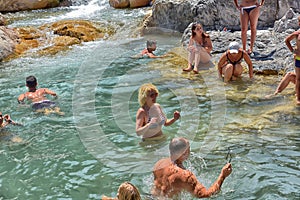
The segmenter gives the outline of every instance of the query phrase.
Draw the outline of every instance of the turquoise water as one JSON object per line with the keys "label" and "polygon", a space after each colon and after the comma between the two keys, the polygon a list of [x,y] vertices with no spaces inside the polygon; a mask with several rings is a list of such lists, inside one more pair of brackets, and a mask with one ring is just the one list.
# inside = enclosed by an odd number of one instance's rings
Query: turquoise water
{"label": "turquoise water", "polygon": [[[231,148],[233,172],[223,185],[222,190],[214,199],[299,199],[300,179],[300,169],[299,109],[293,105],[294,98],[292,85],[282,95],[267,101],[263,96],[272,92],[276,87],[274,79],[278,81],[281,77],[256,77],[254,83],[245,78],[241,81],[224,86],[218,79],[214,69],[202,71],[199,76],[181,73],[181,67],[165,59],[133,59],[129,57],[141,51],[147,38],[158,40],[157,54],[161,55],[179,46],[180,37],[173,34],[159,34],[136,38],[131,36],[147,9],[126,10],[114,10],[104,1],[91,1],[90,5],[86,6],[17,13],[14,14],[15,20],[11,26],[37,25],[66,18],[81,18],[112,23],[119,29],[112,40],[89,42],[53,56],[35,57],[24,57],[1,63],[0,68],[0,110],[4,113],[10,113],[12,118],[25,126],[13,126],[1,131],[0,152],[0,199],[101,199],[101,195],[115,196],[121,182],[130,181],[136,185],[145,198],[150,192],[153,180],[151,169],[156,161],[168,155],[168,142],[172,137],[183,136],[191,140],[191,155],[186,166],[194,172],[202,183],[208,187],[214,182],[226,160],[227,149]],[[137,102],[137,90],[140,85],[147,82],[156,84],[160,92],[158,99],[168,117],[176,110],[181,111],[181,120],[163,130],[167,137],[166,140],[156,143],[143,143],[135,134],[135,114],[139,106]],[[28,74],[38,77],[39,87],[46,87],[56,91],[59,97],[56,101],[65,115],[34,113],[29,106],[18,105],[17,100],[18,95],[26,91],[25,78]],[[10,138],[18,136],[23,139],[23,143],[13,143]],[[180,199],[193,199],[189,194],[183,194]]]}

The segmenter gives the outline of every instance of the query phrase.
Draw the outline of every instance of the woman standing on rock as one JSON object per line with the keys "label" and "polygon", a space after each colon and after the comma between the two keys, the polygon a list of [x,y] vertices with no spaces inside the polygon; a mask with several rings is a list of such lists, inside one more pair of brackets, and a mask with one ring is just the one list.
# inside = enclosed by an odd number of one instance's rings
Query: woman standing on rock
{"label": "woman standing on rock", "polygon": [[[199,69],[198,68],[200,62],[203,63],[207,63],[210,61],[211,57],[210,53],[212,50],[212,43],[210,38],[208,34],[204,32],[202,25],[199,23],[193,23],[192,26],[192,34],[189,41],[188,50],[188,67],[184,69],[183,70],[183,71],[188,72],[192,71],[192,69],[195,74],[198,74]],[[194,62],[194,66],[193,68],[193,64]]]}
{"label": "woman standing on rock", "polygon": [[234,0],[234,3],[236,7],[240,10],[240,16],[241,32],[241,36],[243,48],[243,50],[246,50],[247,35],[248,27],[248,23],[250,22],[251,35],[250,44],[250,48],[246,51],[249,55],[253,52],[253,48],[256,37],[257,25],[260,12],[260,6],[262,6],[263,5],[265,0],[261,0],[259,4],[257,0],[242,0],[240,5],[239,3],[238,5],[238,0]]}

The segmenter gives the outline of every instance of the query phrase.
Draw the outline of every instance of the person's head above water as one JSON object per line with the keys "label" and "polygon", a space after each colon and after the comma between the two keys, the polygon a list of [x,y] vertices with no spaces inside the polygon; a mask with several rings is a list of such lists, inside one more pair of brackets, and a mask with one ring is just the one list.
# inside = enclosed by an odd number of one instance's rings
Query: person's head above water
{"label": "person's head above water", "polygon": [[139,191],[134,185],[129,182],[123,182],[119,187],[117,196],[118,200],[141,200],[141,197]]}
{"label": "person's head above water", "polygon": [[155,51],[156,50],[156,46],[157,42],[153,40],[147,40],[146,45],[148,50]]}
{"label": "person's head above water", "polygon": [[154,85],[150,83],[145,83],[147,84],[143,84],[139,89],[138,99],[140,106],[144,106],[146,102],[148,96],[154,95],[158,95],[159,94],[158,90],[155,85]]}
{"label": "person's head above water", "polygon": [[35,76],[29,76],[27,77],[26,78],[26,86],[30,87],[28,88],[33,88],[37,86],[37,80]]}
{"label": "person's head above water", "polygon": [[190,153],[190,145],[188,140],[182,137],[178,137],[180,138],[173,138],[170,143],[169,146],[170,155],[171,161],[175,162],[176,161],[179,159],[181,160],[179,161],[183,161],[187,159]]}

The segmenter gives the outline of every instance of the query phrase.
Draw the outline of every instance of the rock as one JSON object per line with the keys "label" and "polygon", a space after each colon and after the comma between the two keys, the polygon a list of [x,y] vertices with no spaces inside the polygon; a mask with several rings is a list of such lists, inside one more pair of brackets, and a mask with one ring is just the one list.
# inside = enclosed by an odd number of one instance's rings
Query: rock
{"label": "rock", "polygon": [[115,8],[129,8],[127,7],[133,8],[137,8],[146,6],[150,5],[151,1],[152,0],[109,0],[110,7],[111,6]]}
{"label": "rock", "polygon": [[148,6],[150,4],[151,0],[129,0],[130,9],[131,8],[136,8]]}
{"label": "rock", "polygon": [[59,0],[8,0],[4,1],[1,1],[0,12],[13,12],[27,10],[42,9],[46,8],[55,7],[59,5]]}
{"label": "rock", "polygon": [[283,32],[288,29],[292,28],[293,29],[297,29],[298,27],[298,18],[297,20],[298,15],[290,8],[281,19],[277,20],[274,24],[274,30],[278,32]]}
{"label": "rock", "polygon": [[[235,31],[240,29],[239,12],[235,7],[233,1],[223,0],[156,0],[152,7],[152,15],[148,24],[149,27],[157,27],[175,30],[181,32],[183,32],[190,23],[196,21],[202,23],[207,30],[223,30],[224,26],[229,30]],[[266,29],[274,26],[275,21],[279,20],[291,10],[295,13],[299,13],[300,7],[300,1],[288,0],[284,0],[272,1],[270,0],[265,2],[264,6],[262,6],[258,23],[258,29]]]}
{"label": "rock", "polygon": [[109,0],[110,7],[111,6],[115,8],[125,8],[129,7],[130,3],[129,4],[129,0]]}
{"label": "rock", "polygon": [[8,28],[4,26],[0,26],[0,61],[4,59],[10,55],[14,53],[15,49],[15,45],[18,41],[18,35],[13,30]]}
{"label": "rock", "polygon": [[46,24],[38,28],[32,27],[23,27],[15,29],[15,31],[18,35],[20,39],[20,43],[15,45],[15,51],[7,58],[11,58],[22,55],[25,53],[32,55],[30,56],[41,55],[52,55],[65,50],[69,49],[69,47],[75,44],[79,44],[83,42],[93,41],[101,38],[105,39],[114,33],[114,29],[105,25],[94,23],[88,21],[82,20],[65,20],[49,24]]}

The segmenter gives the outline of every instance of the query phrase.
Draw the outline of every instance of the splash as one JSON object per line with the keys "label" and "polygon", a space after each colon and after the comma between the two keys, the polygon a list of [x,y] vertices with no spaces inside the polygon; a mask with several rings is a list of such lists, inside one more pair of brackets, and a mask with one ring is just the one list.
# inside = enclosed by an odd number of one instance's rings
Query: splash
{"label": "splash", "polygon": [[105,9],[108,5],[108,3],[104,0],[93,0],[89,2],[88,5],[85,5],[75,6],[71,8],[76,8],[74,11],[70,12],[65,15],[66,18],[73,18],[84,17],[88,17],[90,16],[97,11],[99,11]]}

